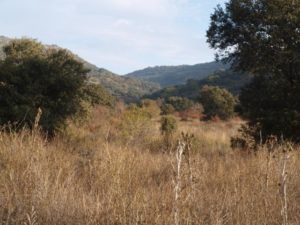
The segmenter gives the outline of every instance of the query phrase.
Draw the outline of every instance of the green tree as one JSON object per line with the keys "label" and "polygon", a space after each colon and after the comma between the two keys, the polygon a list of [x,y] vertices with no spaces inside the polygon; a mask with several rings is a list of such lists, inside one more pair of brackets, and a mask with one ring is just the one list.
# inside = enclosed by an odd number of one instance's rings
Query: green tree
{"label": "green tree", "polygon": [[82,63],[77,61],[71,53],[62,49],[46,47],[40,43],[36,41],[28,39],[12,40],[8,45],[3,48],[5,57],[0,62],[0,124],[3,125],[9,122],[18,124],[18,128],[27,125],[31,128],[39,108],[43,111],[40,121],[41,128],[50,135],[53,135],[57,129],[64,126],[68,118],[84,111],[83,102],[87,101],[93,104],[99,103],[110,104],[108,99],[109,95],[102,89],[93,85],[88,82],[87,72]]}
{"label": "green tree", "polygon": [[270,135],[282,136],[293,141],[300,142],[300,40],[300,32],[299,28],[300,20],[300,2],[293,0],[230,0],[223,8],[218,6],[211,17],[211,23],[207,33],[208,41],[212,47],[218,50],[217,57],[226,62],[231,62],[234,69],[253,73],[255,77],[252,82],[242,91],[240,99],[242,111],[249,121],[250,130],[255,130],[251,135],[261,133],[264,141]]}
{"label": "green tree", "polygon": [[225,89],[220,88],[215,86],[205,86],[201,88],[200,93],[200,99],[199,99],[204,108],[204,113],[208,119],[210,119],[217,116],[221,119],[225,120],[231,118],[234,114],[234,109],[236,102],[234,96],[229,92]]}

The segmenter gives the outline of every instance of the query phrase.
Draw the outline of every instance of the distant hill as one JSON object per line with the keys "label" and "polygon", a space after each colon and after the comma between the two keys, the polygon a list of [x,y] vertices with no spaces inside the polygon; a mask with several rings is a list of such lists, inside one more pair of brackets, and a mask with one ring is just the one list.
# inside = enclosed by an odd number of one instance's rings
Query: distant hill
{"label": "distant hill", "polygon": [[100,69],[92,69],[89,74],[92,82],[98,83],[105,87],[109,92],[118,97],[125,100],[127,102],[132,102],[137,100],[141,97],[148,94],[153,93],[159,90],[160,86],[157,84],[132,78],[117,75],[105,69]]}
{"label": "distant hill", "polygon": [[160,84],[163,87],[168,87],[176,85],[185,84],[187,80],[193,79],[195,80],[199,80],[203,79],[217,71],[223,70],[224,71],[229,68],[229,65],[225,65],[221,63],[217,62],[206,63],[193,65],[171,66],[163,66],[149,67],[145,69],[133,72],[126,75],[128,77],[137,78],[149,81]]}
{"label": "distant hill", "polygon": [[[150,82],[128,77],[120,76],[109,71],[104,69],[101,69],[94,65],[88,62],[76,55],[74,56],[86,66],[90,71],[89,74],[92,82],[101,84],[104,87],[113,95],[118,97],[126,101],[134,101],[138,99],[143,95],[150,94],[160,89],[159,85]],[[11,39],[0,35],[0,59],[4,57],[2,49],[6,44],[8,44]],[[50,48],[61,48],[55,45],[46,45]]]}
{"label": "distant hill", "polygon": [[199,89],[205,85],[218,86],[226,89],[230,91],[233,95],[238,95],[242,87],[251,81],[252,77],[250,74],[240,73],[234,72],[229,69],[221,72],[221,70],[215,72],[211,75],[201,80],[197,80],[191,79],[187,81],[185,85],[178,85],[164,88],[150,95],[144,96],[147,98],[151,98],[155,99],[161,97],[159,98],[164,98],[174,96],[186,97],[190,99],[196,99],[199,95]]}

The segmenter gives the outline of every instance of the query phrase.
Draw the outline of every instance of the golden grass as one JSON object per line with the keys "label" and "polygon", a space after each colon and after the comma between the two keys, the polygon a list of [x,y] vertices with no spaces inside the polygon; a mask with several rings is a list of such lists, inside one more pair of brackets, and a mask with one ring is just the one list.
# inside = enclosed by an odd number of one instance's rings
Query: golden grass
{"label": "golden grass", "polygon": [[[148,144],[142,145],[150,137],[141,138],[138,145],[125,145],[119,138],[115,120],[118,116],[107,111],[94,114],[94,121],[84,126],[71,126],[67,135],[58,137],[51,141],[47,141],[37,132],[22,131],[18,133],[0,133],[0,224],[16,224],[67,225],[80,224],[84,225],[103,224],[123,225],[140,224],[174,224],[176,169],[175,152],[167,153],[152,152],[147,148]],[[195,121],[186,123],[180,122],[180,130],[195,134],[197,141],[190,159],[190,166],[184,157],[181,169],[181,185],[180,197],[176,203],[179,213],[179,224],[228,225],[234,224],[245,225],[271,225],[282,224],[280,186],[283,154],[278,150],[272,157],[267,171],[267,151],[262,151],[255,155],[251,155],[231,150],[229,146],[230,135],[236,133],[238,122],[204,123]],[[288,225],[300,225],[300,154],[296,150],[291,152],[287,167],[287,183]],[[192,183],[188,174],[190,168],[193,176]],[[267,172],[269,178],[267,187],[266,182]],[[158,130],[150,135],[159,134]]]}

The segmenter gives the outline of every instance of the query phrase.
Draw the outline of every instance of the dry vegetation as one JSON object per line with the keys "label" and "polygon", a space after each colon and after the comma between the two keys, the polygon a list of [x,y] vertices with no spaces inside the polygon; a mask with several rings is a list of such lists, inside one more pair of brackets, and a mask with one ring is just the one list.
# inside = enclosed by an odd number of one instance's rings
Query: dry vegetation
{"label": "dry vegetation", "polygon": [[[248,225],[252,224],[263,225],[283,224],[286,212],[288,225],[300,225],[300,153],[295,149],[291,153],[283,150],[289,150],[287,146],[278,147],[270,154],[270,146],[255,154],[230,150],[230,136],[235,134],[240,124],[239,121],[208,123],[195,121],[179,122],[179,130],[194,134],[190,151],[184,146],[174,144],[172,152],[163,150],[163,142],[159,129],[157,115],[149,122],[144,117],[134,118],[126,117],[126,110],[119,106],[115,111],[99,107],[86,125],[72,123],[65,134],[48,141],[37,131],[30,132],[25,129],[18,133],[0,132],[0,224],[56,225],[129,224],[197,224],[214,225],[233,224]],[[285,161],[287,174],[282,174]],[[131,132],[126,131],[126,126],[130,126]],[[287,204],[287,211],[284,210],[285,199]],[[173,139],[179,139],[179,134]],[[182,140],[181,144],[188,144]],[[153,114],[158,113],[152,109]],[[283,159],[288,155],[288,160]]]}

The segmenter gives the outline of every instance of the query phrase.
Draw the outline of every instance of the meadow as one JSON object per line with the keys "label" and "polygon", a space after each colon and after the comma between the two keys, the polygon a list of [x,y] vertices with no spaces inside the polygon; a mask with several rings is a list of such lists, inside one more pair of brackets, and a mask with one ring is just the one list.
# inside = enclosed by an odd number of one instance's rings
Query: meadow
{"label": "meadow", "polygon": [[[243,122],[237,119],[224,122],[202,122],[195,119],[188,121],[178,121],[178,131],[172,138],[172,145],[166,149],[159,127],[159,116],[155,110],[150,111],[155,115],[149,120],[137,115],[132,119],[124,106],[120,105],[113,110],[99,106],[86,121],[79,123],[70,123],[65,132],[50,140],[40,133],[38,128],[32,131],[24,129],[19,132],[0,131],[0,224],[7,225],[23,224],[30,225],[84,225],[105,224],[109,225],[160,224],[247,225],[275,225],[283,224],[296,225],[300,224],[300,153],[296,146],[285,144],[277,145],[270,143],[261,147],[256,153],[230,148],[230,138],[236,134],[238,129]],[[194,138],[183,138],[181,132],[193,134]]]}

